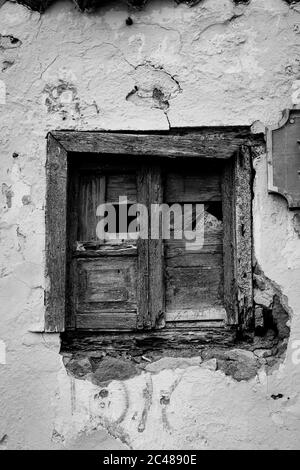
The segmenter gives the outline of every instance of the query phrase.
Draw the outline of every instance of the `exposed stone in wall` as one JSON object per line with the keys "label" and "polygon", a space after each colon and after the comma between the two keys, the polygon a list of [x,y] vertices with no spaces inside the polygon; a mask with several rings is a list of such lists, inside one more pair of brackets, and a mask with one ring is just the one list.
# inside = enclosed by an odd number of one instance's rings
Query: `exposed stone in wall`
{"label": "exposed stone in wall", "polygon": [[79,99],[76,88],[73,84],[60,79],[58,84],[51,84],[46,85],[43,91],[45,105],[47,108],[48,113],[57,113],[61,115],[63,120],[65,120],[67,115],[73,119],[80,114]]}
{"label": "exposed stone in wall", "polygon": [[288,338],[289,334],[289,328],[288,323],[290,319],[290,313],[288,307],[283,304],[287,302],[283,297],[278,286],[265,276],[258,264],[256,264],[254,270],[254,301],[256,305],[263,310],[264,325],[262,330],[260,325],[255,331],[259,334],[263,334],[270,328],[274,330],[280,339]]}
{"label": "exposed stone in wall", "polygon": [[4,72],[8,69],[13,66],[18,56],[18,52],[17,50],[21,47],[22,43],[19,39],[11,35],[0,35],[0,71]]}
{"label": "exposed stone in wall", "polygon": [[272,367],[281,362],[286,351],[289,329],[287,325],[288,314],[275,294],[272,307],[263,314],[268,316],[263,327],[259,331],[259,336],[249,337],[247,342],[237,340],[235,348],[217,347],[213,344],[205,346],[199,352],[191,349],[183,350],[167,350],[159,352],[148,352],[147,357],[142,354],[133,356],[128,352],[123,352],[105,350],[77,352],[73,354],[63,354],[65,357],[64,361],[67,371],[76,378],[88,380],[99,386],[105,386],[113,380],[126,380],[147,371],[152,373],[156,373],[164,369],[183,368],[196,365],[214,370],[220,370],[237,381],[249,380],[255,377],[261,367]]}
{"label": "exposed stone in wall", "polygon": [[177,80],[164,70],[163,67],[156,67],[149,63],[138,65],[131,74],[135,82],[134,88],[130,91],[126,97],[126,100],[138,106],[156,108],[161,109],[166,115],[170,105],[170,100],[175,99],[182,90]]}
{"label": "exposed stone in wall", "polygon": [[191,363],[200,365],[204,361],[215,360],[215,370],[220,370],[238,381],[249,380],[256,376],[259,369],[263,366],[267,369],[272,368],[281,362],[285,356],[290,330],[289,324],[290,320],[290,311],[278,286],[265,276],[257,262],[254,267],[254,291],[255,331],[253,335],[249,331],[245,337],[237,337],[234,345],[229,346],[223,345],[208,344],[197,350],[191,347],[171,349],[163,348],[156,350],[150,346],[145,356],[142,348],[139,354],[137,351],[123,351],[111,347],[107,349],[103,348],[93,351],[84,350],[65,354],[65,364],[69,373],[78,378],[91,380],[93,384],[102,385],[107,384],[112,380],[124,380],[146,371],[154,373],[161,369],[161,363],[165,368],[180,367],[188,367]]}
{"label": "exposed stone in wall", "polygon": [[293,220],[293,224],[295,232],[298,234],[298,235],[300,239],[300,213],[296,213],[295,215],[294,213]]}
{"label": "exposed stone in wall", "polygon": [[5,183],[3,183],[2,186],[2,193],[5,197],[6,201],[6,208],[9,209],[11,208],[12,204],[13,191],[12,191],[11,187],[10,187]]}
{"label": "exposed stone in wall", "polygon": [[0,50],[14,49],[20,47],[22,43],[20,40],[10,35],[2,36],[0,33]]}
{"label": "exposed stone in wall", "polygon": [[290,318],[291,312],[287,304],[287,299],[285,299],[277,285],[265,276],[257,263],[254,270],[254,289],[255,315],[255,328],[256,336],[254,353],[260,357],[264,357],[268,366],[272,367],[276,364],[277,360],[281,361],[284,358],[290,333]]}

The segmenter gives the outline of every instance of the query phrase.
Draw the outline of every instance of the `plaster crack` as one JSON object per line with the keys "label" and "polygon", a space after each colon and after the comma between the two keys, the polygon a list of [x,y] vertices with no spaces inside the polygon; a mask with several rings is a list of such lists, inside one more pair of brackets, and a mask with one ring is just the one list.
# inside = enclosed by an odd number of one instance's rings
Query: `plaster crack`
{"label": "plaster crack", "polygon": [[126,100],[138,106],[162,110],[166,117],[169,129],[171,127],[168,115],[168,111],[170,106],[170,101],[178,96],[183,91],[178,80],[161,66],[157,67],[149,62],[145,62],[134,67],[134,72],[132,73],[135,83],[133,89],[126,95]]}
{"label": "plaster crack", "polygon": [[239,14],[235,13],[232,16],[223,21],[215,22],[211,24],[208,25],[193,38],[193,42],[198,41],[202,35],[211,29],[216,27],[219,26],[227,26],[236,19],[242,16],[244,14],[242,13]]}
{"label": "plaster crack", "polygon": [[39,79],[42,79],[44,75],[47,71],[56,61],[59,57],[59,53],[53,60],[49,62],[49,63],[41,73]]}

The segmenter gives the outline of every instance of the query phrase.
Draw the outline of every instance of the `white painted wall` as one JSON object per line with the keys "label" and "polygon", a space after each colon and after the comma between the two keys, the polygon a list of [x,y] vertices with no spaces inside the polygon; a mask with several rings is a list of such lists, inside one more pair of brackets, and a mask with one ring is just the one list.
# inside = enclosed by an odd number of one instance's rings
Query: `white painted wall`
{"label": "white painted wall", "polygon": [[[283,109],[292,106],[292,95],[296,99],[300,76],[300,6],[291,9],[283,0],[252,0],[249,6],[234,7],[231,0],[205,0],[195,7],[177,6],[171,1],[152,1],[143,12],[130,14],[135,24],[129,27],[124,24],[129,11],[117,1],[91,15],[80,14],[69,1],[56,4],[42,16],[12,2],[5,3],[0,10],[0,35],[12,35],[23,43],[11,49],[0,47],[0,79],[6,84],[6,104],[0,104],[1,183],[2,187],[1,211],[0,292],[1,301],[0,338],[6,345],[6,364],[0,364],[0,448],[50,448],[72,446],[83,448],[167,448],[190,449],[215,448],[300,448],[300,362],[300,356],[294,348],[300,339],[300,239],[293,227],[293,213],[289,212],[283,199],[267,194],[266,163],[264,155],[255,162],[256,171],[254,209],[254,227],[256,256],[265,274],[280,286],[292,310],[291,335],[285,362],[268,377],[263,371],[249,382],[236,382],[221,372],[200,364],[200,360],[183,365],[165,360],[157,369],[126,381],[110,383],[108,397],[101,400],[93,398],[100,388],[87,381],[74,380],[67,375],[59,353],[59,335],[38,333],[43,328],[44,250],[44,217],[46,134],[53,129],[166,129],[170,126],[247,125],[259,120],[266,125],[278,122]],[[151,91],[157,82],[169,98],[169,110],[157,108],[158,103],[151,99]],[[137,84],[142,91],[132,99],[125,97]],[[170,394],[170,405],[160,404],[162,394]],[[148,409],[146,423],[141,419],[144,406]],[[270,394],[284,394],[282,399],[272,400]]]}

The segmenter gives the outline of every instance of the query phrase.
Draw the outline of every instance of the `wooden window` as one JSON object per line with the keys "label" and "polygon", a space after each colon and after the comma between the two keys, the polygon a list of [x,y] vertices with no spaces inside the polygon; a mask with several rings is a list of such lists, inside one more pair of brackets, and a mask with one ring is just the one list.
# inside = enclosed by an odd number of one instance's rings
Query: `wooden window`
{"label": "wooden window", "polygon": [[[253,143],[247,127],[225,131],[221,129],[188,131],[171,134],[138,134],[67,132],[53,132],[48,137],[46,222],[47,230],[47,273],[49,286],[46,292],[46,331],[68,330],[101,332],[163,330],[193,328],[219,328],[230,325],[244,329],[251,327],[252,319],[252,237],[251,214],[251,162],[250,147]],[[151,238],[151,222],[155,214],[150,211],[153,204],[177,205],[188,210],[186,219],[192,231],[201,218],[204,228],[204,241],[190,251],[185,239],[177,239],[177,224],[171,213],[168,219],[170,238]],[[97,207],[108,202],[118,214],[136,203],[143,204],[148,210],[148,239],[129,232],[129,223],[134,221],[134,217],[129,218],[128,225],[117,224],[106,229],[102,239],[97,234]],[[127,198],[123,206],[119,203],[122,196]],[[204,208],[199,217],[197,204]]]}

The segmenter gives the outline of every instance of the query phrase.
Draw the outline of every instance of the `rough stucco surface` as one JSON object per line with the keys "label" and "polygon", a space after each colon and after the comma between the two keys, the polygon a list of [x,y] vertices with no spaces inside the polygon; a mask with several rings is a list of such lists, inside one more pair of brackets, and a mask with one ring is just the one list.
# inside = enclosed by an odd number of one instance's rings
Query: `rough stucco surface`
{"label": "rough stucco surface", "polygon": [[281,0],[252,0],[249,5],[236,6],[229,0],[206,0],[192,8],[167,2],[153,2],[143,11],[132,14],[133,24],[127,27],[125,21],[129,14],[125,6],[116,2],[92,15],[82,15],[68,2],[55,4],[43,16],[15,3],[7,2],[0,8],[0,78],[7,86],[6,104],[0,104],[1,178],[2,189],[0,294],[1,298],[0,339],[6,343],[6,365],[0,364],[0,448],[155,448],[201,449],[222,448],[300,448],[300,356],[298,352],[300,336],[300,244],[297,220],[281,197],[267,195],[266,160],[264,154],[255,159],[254,218],[255,256],[265,275],[279,286],[291,309],[291,332],[285,361],[267,375],[263,369],[252,379],[238,382],[216,369],[214,361],[166,359],[153,364],[141,374],[128,380],[113,381],[104,389],[86,380],[75,379],[68,375],[62,361],[59,334],[43,334],[44,244],[44,217],[46,134],[53,129],[166,129],[170,126],[249,125],[258,121],[266,125],[278,122],[283,109],[299,101],[300,79],[299,47],[300,7],[291,8]]}

